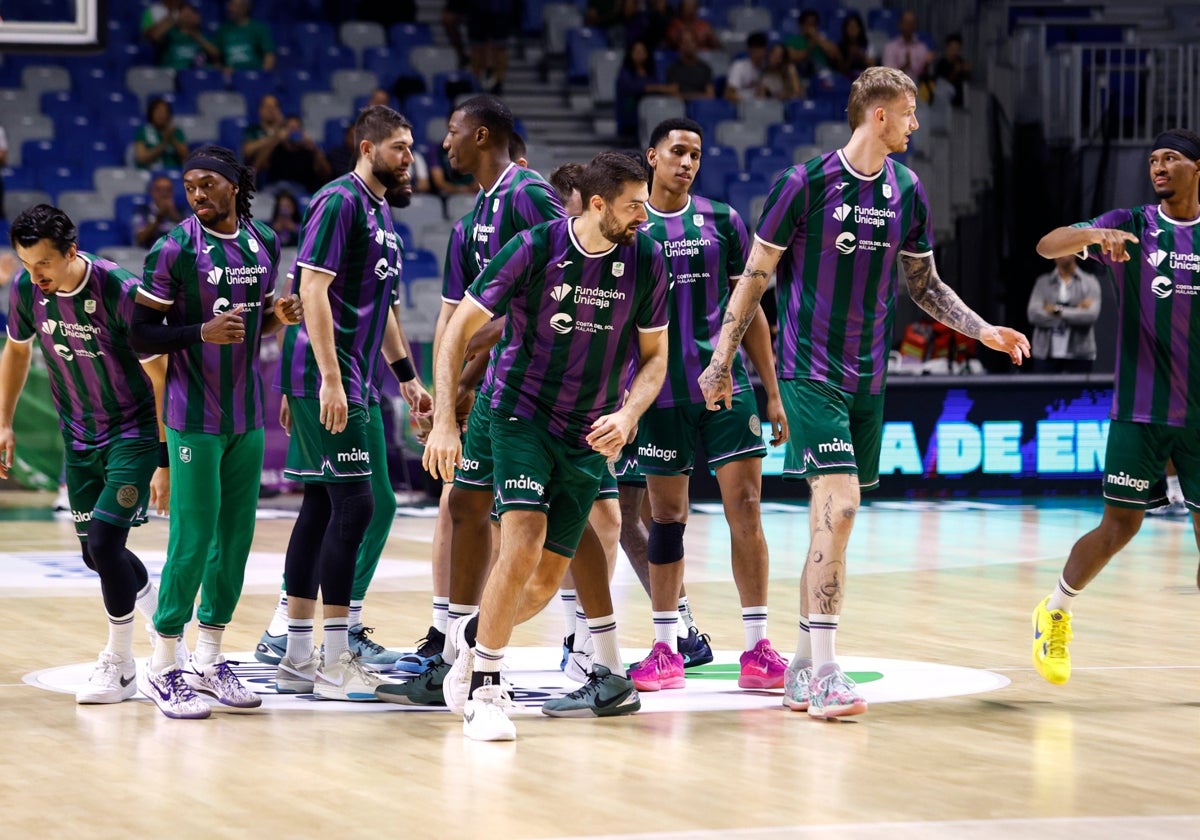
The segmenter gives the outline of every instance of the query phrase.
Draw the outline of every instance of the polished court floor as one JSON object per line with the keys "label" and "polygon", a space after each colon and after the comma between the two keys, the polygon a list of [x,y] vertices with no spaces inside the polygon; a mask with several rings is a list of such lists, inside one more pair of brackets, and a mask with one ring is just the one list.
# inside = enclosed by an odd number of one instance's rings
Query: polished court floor
{"label": "polished court floor", "polygon": [[[872,499],[861,513],[850,549],[849,590],[837,646],[873,703],[867,716],[846,723],[823,723],[780,708],[778,692],[740,692],[728,675],[742,644],[739,610],[728,567],[729,535],[715,509],[700,506],[687,529],[688,584],[698,621],[722,655],[683,691],[644,695],[643,713],[611,720],[553,720],[530,709],[518,716],[516,743],[480,744],[463,739],[460,720],[449,713],[269,699],[256,714],[217,712],[208,721],[170,721],[141,698],[115,706],[77,706],[67,688],[86,673],[106,633],[97,584],[76,556],[72,523],[50,516],[48,494],[0,492],[0,820],[4,837],[453,837],[837,838],[1158,837],[1200,837],[1200,597],[1193,532],[1188,521],[1154,519],[1082,597],[1075,612],[1074,675],[1065,687],[1044,684],[1029,665],[1030,610],[1051,588],[1074,538],[1098,522],[1099,501],[1087,498],[1047,503],[895,502]],[[398,516],[365,613],[378,642],[409,648],[429,624],[429,560],[433,519]],[[242,602],[227,635],[227,650],[247,658],[273,607],[291,519],[263,502]],[[798,579],[808,534],[804,507],[774,506],[763,516],[771,555],[770,637],[786,656],[794,646]],[[554,605],[514,636],[520,679],[533,696],[564,684],[556,669],[562,618]],[[648,601],[630,571],[622,565],[613,586],[625,658],[641,658],[652,638]],[[157,519],[134,531],[131,544],[156,574],[164,558],[167,524]]]}

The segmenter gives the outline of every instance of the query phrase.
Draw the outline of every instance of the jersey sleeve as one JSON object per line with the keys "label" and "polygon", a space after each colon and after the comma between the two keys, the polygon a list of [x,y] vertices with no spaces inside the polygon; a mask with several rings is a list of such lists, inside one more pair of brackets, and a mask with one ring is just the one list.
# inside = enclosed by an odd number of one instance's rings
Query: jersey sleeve
{"label": "jersey sleeve", "polygon": [[467,285],[467,267],[469,263],[469,255],[465,231],[472,214],[466,214],[454,227],[448,242],[444,266],[442,289],[442,301],[455,304],[461,302]]}
{"label": "jersey sleeve", "polygon": [[179,241],[169,234],[158,240],[147,255],[144,263],[142,284],[140,288],[140,294],[160,304],[169,305],[174,302],[179,286],[178,280],[174,274],[174,269],[182,250]]}
{"label": "jersey sleeve", "polygon": [[809,193],[809,185],[806,170],[800,167],[790,167],[781,174],[769,192],[757,227],[756,238],[768,245],[780,250],[785,249],[802,231],[805,220]]}
{"label": "jersey sleeve", "polygon": [[651,281],[641,297],[635,319],[635,324],[640,332],[656,332],[667,328],[669,321],[667,298],[669,284],[666,264],[661,245],[647,237],[650,247],[647,254],[648,274]]}
{"label": "jersey sleeve", "polygon": [[[1134,213],[1128,209],[1115,209],[1106,212],[1088,221],[1076,223],[1071,227],[1082,228],[1094,228],[1117,229],[1136,234]],[[1112,259],[1110,255],[1104,253],[1099,245],[1090,245],[1079,256],[1094,259],[1111,268],[1117,265]],[[1132,247],[1137,244],[1131,243]]]}
{"label": "jersey sleeve", "polygon": [[933,251],[932,225],[930,221],[930,208],[928,198],[922,184],[913,174],[914,186],[912,201],[911,221],[900,249],[901,254],[920,257],[931,255]]}
{"label": "jersey sleeve", "polygon": [[510,302],[528,276],[532,263],[533,245],[529,231],[522,231],[507,243],[467,290],[466,295],[492,317],[505,312]]}
{"label": "jersey sleeve", "polygon": [[30,342],[36,335],[36,325],[33,320],[32,291],[32,282],[27,272],[22,271],[10,285],[9,295],[10,304],[9,309],[10,315],[6,328],[9,339],[22,344]]}
{"label": "jersey sleeve", "polygon": [[514,205],[514,213],[521,223],[516,227],[526,229],[546,221],[564,217],[565,211],[553,188],[546,182],[529,180],[519,192]]}
{"label": "jersey sleeve", "polygon": [[727,241],[725,257],[727,277],[732,279],[739,276],[743,273],[748,258],[750,246],[750,237],[745,223],[735,209],[730,205],[728,221],[724,233]]}
{"label": "jersey sleeve", "polygon": [[329,190],[315,198],[308,211],[302,231],[302,236],[297,258],[297,266],[336,276],[346,247],[348,236],[354,226],[356,208],[344,195],[333,190]]}

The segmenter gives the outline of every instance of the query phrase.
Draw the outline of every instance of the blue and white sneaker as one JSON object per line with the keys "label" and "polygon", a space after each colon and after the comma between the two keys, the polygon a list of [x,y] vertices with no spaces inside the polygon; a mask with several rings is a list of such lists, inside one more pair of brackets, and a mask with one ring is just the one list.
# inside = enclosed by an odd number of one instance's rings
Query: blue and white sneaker
{"label": "blue and white sneaker", "polygon": [[286,632],[280,635],[271,635],[268,631],[264,631],[256,647],[254,655],[256,660],[265,664],[278,665],[286,653],[287,636]]}
{"label": "blue and white sneaker", "polygon": [[710,637],[706,634],[700,634],[695,627],[691,627],[686,638],[682,637],[677,640],[677,651],[684,658],[684,668],[692,668],[713,662],[713,652],[710,645]]}
{"label": "blue and white sneaker", "polygon": [[373,629],[359,624],[348,629],[348,646],[351,652],[355,654],[363,667],[374,671],[391,670],[402,656],[401,652],[389,650],[368,638]]}
{"label": "blue and white sneaker", "polygon": [[434,658],[440,656],[444,646],[445,634],[432,625],[423,639],[419,640],[417,650],[404,654],[397,659],[394,670],[416,674],[424,673],[433,663]]}

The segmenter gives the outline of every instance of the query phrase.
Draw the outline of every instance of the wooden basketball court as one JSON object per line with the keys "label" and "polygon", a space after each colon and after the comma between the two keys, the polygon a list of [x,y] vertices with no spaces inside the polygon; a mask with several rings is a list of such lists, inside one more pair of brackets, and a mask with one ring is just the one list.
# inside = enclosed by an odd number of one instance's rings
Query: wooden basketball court
{"label": "wooden basketball court", "polygon": [[[938,837],[1200,837],[1200,606],[1195,543],[1189,521],[1150,519],[1134,542],[1086,592],[1075,611],[1074,675],[1066,687],[1045,684],[1029,665],[1030,611],[1052,586],[1074,538],[1099,521],[1097,499],[1044,504],[906,503],[869,500],[851,543],[849,589],[837,651],[874,682],[862,682],[868,698],[895,683],[900,695],[850,722],[824,723],[781,708],[778,692],[740,692],[732,680],[691,678],[685,691],[644,694],[641,714],[610,720],[565,720],[521,713],[516,743],[474,743],[463,738],[458,716],[388,705],[369,711],[333,703],[267,703],[256,713],[216,712],[206,721],[171,721],[140,697],[116,706],[78,706],[62,688],[63,675],[87,674],[106,633],[98,585],[78,560],[72,522],[51,517],[48,494],[0,493],[0,810],[4,837],[381,837]],[[382,644],[409,649],[429,624],[431,518],[398,517],[364,615]],[[699,512],[687,529],[688,585],[698,624],[734,662],[742,644],[739,609],[728,569],[728,534],[719,515]],[[806,510],[792,507],[763,516],[772,553],[770,637],[785,656],[794,648],[800,566],[807,543]],[[260,518],[244,595],[225,647],[247,659],[273,608],[291,519]],[[647,598],[624,566],[613,583],[624,656],[640,659],[653,637]],[[555,682],[562,621],[556,604],[516,633],[513,643],[542,674],[523,678]],[[131,545],[157,573],[166,544],[167,523],[158,519],[132,532]],[[979,687],[978,676],[994,690],[947,697]],[[137,653],[149,654],[148,642],[138,633]]]}

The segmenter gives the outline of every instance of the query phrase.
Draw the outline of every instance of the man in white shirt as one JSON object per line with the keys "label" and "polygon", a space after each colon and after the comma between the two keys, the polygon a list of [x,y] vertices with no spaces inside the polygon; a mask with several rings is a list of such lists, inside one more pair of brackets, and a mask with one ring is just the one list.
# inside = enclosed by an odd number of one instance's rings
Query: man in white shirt
{"label": "man in white shirt", "polygon": [[747,55],[732,62],[729,68],[725,91],[725,98],[733,102],[756,98],[766,62],[768,40],[765,33],[757,32],[749,35],[746,42]]}

